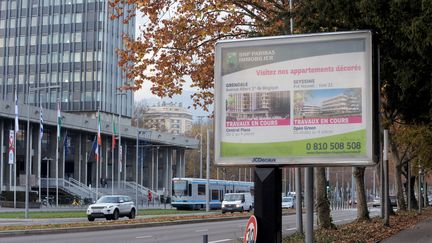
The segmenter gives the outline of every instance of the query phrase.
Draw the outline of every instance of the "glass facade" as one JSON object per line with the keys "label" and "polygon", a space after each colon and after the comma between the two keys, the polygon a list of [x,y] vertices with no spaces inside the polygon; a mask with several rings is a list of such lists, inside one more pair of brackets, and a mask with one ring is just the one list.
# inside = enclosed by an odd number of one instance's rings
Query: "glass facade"
{"label": "glass facade", "polygon": [[94,112],[98,110],[108,113],[119,114],[122,106],[122,116],[131,117],[133,98],[131,92],[121,95],[117,95],[117,88],[123,84],[132,82],[126,79],[117,65],[118,59],[115,49],[122,48],[122,34],[126,33],[133,36],[135,29],[135,20],[130,21],[128,25],[122,24],[122,19],[109,20],[109,8],[106,0],[0,0],[0,99],[13,100],[16,89],[20,102],[37,105],[41,104],[44,108],[56,109],[57,100],[61,101],[62,110],[74,112]]}

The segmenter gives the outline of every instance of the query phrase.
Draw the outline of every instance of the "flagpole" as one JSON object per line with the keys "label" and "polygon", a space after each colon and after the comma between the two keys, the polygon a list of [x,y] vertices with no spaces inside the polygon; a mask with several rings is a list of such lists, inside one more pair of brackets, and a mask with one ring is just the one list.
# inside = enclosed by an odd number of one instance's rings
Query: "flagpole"
{"label": "flagpole", "polygon": [[60,106],[60,102],[57,98],[57,130],[56,149],[56,161],[55,165],[56,183],[56,207],[58,207],[58,195],[59,191],[58,178],[58,172],[59,154],[59,144],[61,128],[60,124],[61,120]]}
{"label": "flagpole", "polygon": [[114,193],[114,173],[115,157],[114,159],[115,153],[114,154],[115,146],[115,123],[114,116],[113,114],[112,121],[112,133],[111,150],[111,158],[112,162],[111,171],[111,184],[112,188],[111,190],[112,196]]}
{"label": "flagpole", "polygon": [[[40,124],[40,128],[38,144],[38,192],[39,202],[41,202],[41,162],[42,164],[41,157],[42,159],[41,152],[41,141],[43,137],[43,126],[41,122]],[[41,114],[40,113],[42,119],[42,107],[40,110]],[[41,121],[42,123],[42,120]]]}
{"label": "flagpole", "polygon": [[64,182],[66,178],[65,177],[65,161],[66,153],[65,155],[66,139],[67,134],[65,131],[64,136],[64,142],[62,150],[62,179],[63,177],[62,184],[62,185],[64,189],[64,183],[66,182]]}
{"label": "flagpole", "polygon": [[15,125],[14,148],[14,159],[13,163],[14,163],[13,167],[13,171],[14,187],[14,208],[16,208],[16,203],[17,205],[16,198],[16,158],[17,152],[16,145],[17,135],[19,128],[18,108],[17,87],[16,86],[15,93]]}
{"label": "flagpole", "polygon": [[63,186],[64,188],[64,180],[66,179],[65,176],[65,164],[66,154],[65,152],[67,144],[66,145],[67,141],[67,129],[64,134],[64,142],[62,152],[63,161],[62,162],[62,170]]}

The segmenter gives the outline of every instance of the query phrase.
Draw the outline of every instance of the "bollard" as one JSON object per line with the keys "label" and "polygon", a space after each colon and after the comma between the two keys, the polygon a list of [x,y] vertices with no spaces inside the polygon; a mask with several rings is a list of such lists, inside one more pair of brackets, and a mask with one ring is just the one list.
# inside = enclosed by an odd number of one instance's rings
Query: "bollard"
{"label": "bollard", "polygon": [[203,243],[208,243],[208,235],[203,235]]}

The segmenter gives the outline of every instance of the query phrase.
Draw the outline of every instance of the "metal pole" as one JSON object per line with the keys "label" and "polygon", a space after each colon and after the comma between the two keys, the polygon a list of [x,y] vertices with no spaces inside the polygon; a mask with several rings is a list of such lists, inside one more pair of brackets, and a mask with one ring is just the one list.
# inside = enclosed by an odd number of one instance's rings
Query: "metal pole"
{"label": "metal pole", "polygon": [[[115,148],[112,140],[111,148],[112,146],[111,151],[111,158],[112,162],[111,169],[111,188],[112,186],[111,190],[112,196],[114,193],[114,182],[115,180],[114,175],[115,159],[114,160],[115,155],[114,152]],[[112,135],[115,136],[115,134]]]}
{"label": "metal pole", "polygon": [[98,196],[99,182],[99,171],[100,157],[102,153],[98,140],[96,143],[98,154],[96,160],[96,175],[95,188],[96,186],[95,200],[98,200]]}
{"label": "metal pole", "polygon": [[418,203],[419,201],[418,213],[421,214],[422,212],[422,201],[421,197],[422,199],[421,185],[422,181],[421,174],[421,168],[419,165],[418,176]]}
{"label": "metal pole", "polygon": [[124,159],[125,157],[124,164],[124,185],[126,185],[127,179],[127,144],[125,141],[125,146]]}
{"label": "metal pole", "polygon": [[157,147],[156,152],[156,157],[155,176],[156,181],[155,182],[155,190],[158,194],[158,185],[159,187],[158,183],[159,179],[158,175],[159,177],[158,173],[159,161],[159,147]]}
{"label": "metal pole", "polygon": [[85,171],[85,176],[84,180],[87,187],[88,185],[88,153],[86,150],[85,157],[85,169],[84,167]]}
{"label": "metal pole", "polygon": [[[144,155],[145,150],[144,152],[144,147],[143,147],[139,150],[141,150],[141,163],[140,168],[141,172],[140,170],[141,175],[140,182],[141,180],[141,185],[144,186],[144,159],[145,153]],[[144,144],[145,146],[145,142],[144,140]]]}
{"label": "metal pole", "polygon": [[[13,167],[13,171],[14,189],[14,208],[16,208],[16,178],[17,176],[16,171],[16,167],[17,147],[16,145],[17,135],[19,128],[19,118],[15,118],[18,120],[18,128],[16,124],[14,130],[14,150]],[[18,106],[17,103],[18,103],[17,92],[17,85],[15,88],[15,92],[16,106]],[[19,116],[17,115],[16,115],[17,117]],[[17,111],[16,114],[18,113]],[[12,177],[12,174],[11,175]]]}
{"label": "metal pole", "polygon": [[81,184],[82,180],[81,177],[81,173],[82,167],[81,169],[82,159],[82,134],[80,131],[79,136],[79,141],[78,145],[79,155],[78,174],[78,180]]}
{"label": "metal pole", "polygon": [[[4,156],[3,158],[4,150],[3,148],[4,144],[4,122],[2,119],[0,124],[1,129],[0,142],[0,194],[3,190],[3,186],[4,172]],[[8,140],[9,142],[9,139]]]}
{"label": "metal pole", "polygon": [[122,159],[121,156],[122,156],[120,152],[121,148],[121,124],[122,106],[122,97],[120,94],[120,105],[119,120],[118,125],[119,131],[118,129],[119,139],[119,145],[118,162],[119,166],[118,173],[118,188],[120,188],[121,178],[121,168],[119,167],[123,166],[121,164]]}
{"label": "metal pole", "polygon": [[30,137],[29,135],[30,131],[30,109],[28,97],[29,97],[29,86],[27,86],[27,112],[27,118],[26,137],[26,152],[25,157],[26,155],[25,162],[25,173],[26,171],[25,178],[25,217],[27,220],[28,216],[28,211],[29,193],[29,189],[28,191],[29,183],[29,157]]}
{"label": "metal pole", "polygon": [[384,130],[384,147],[383,152],[384,172],[384,220],[384,224],[385,226],[389,226],[389,187],[388,166],[388,130]]}
{"label": "metal pole", "polygon": [[200,116],[199,116],[200,132],[200,143],[199,141],[200,147],[200,177],[198,178],[203,178],[202,171],[203,167],[202,154],[202,139],[203,141],[202,136],[202,118],[204,117]]}
{"label": "metal pole", "polygon": [[302,192],[301,187],[302,189],[301,182],[301,168],[297,168],[299,167],[295,168],[295,178],[296,184],[295,182],[296,190],[296,220],[297,232],[303,234],[303,229],[302,210]]}
{"label": "metal pole", "polygon": [[352,167],[351,178],[351,202],[350,207],[354,207],[355,205],[355,186],[354,173],[355,169],[356,168]]}
{"label": "metal pole", "polygon": [[313,187],[314,181],[313,174],[314,168],[312,167],[308,167],[306,168],[305,169],[305,196],[306,218],[306,229],[305,242],[308,243],[313,243],[313,230],[314,210],[313,206],[314,204]]}
{"label": "metal pole", "polygon": [[[62,159],[63,157],[62,164],[62,176],[63,180],[66,180],[65,179],[65,158],[66,160],[65,155],[65,148],[66,144],[63,144],[62,149]],[[67,131],[65,131],[64,136],[64,142],[66,142]],[[62,185],[63,184],[64,187],[64,181],[63,181]]]}
{"label": "metal pole", "polygon": [[56,180],[55,178],[56,184],[56,207],[58,207],[58,195],[59,191],[58,178],[58,171],[59,155],[59,140],[56,136],[56,157],[55,170]]}
{"label": "metal pole", "polygon": [[136,204],[138,208],[138,163],[139,157],[139,136],[140,132],[138,128],[137,127],[138,132],[137,130],[136,148],[136,172],[135,174],[136,178],[135,198],[136,196],[135,206]]}
{"label": "metal pole", "polygon": [[408,180],[407,181],[407,188],[408,186],[407,195],[408,193],[407,198],[408,210],[411,210],[411,167],[409,162],[408,161],[407,176]]}
{"label": "metal pole", "polygon": [[108,142],[106,142],[105,145],[105,180],[109,179],[108,178],[108,157],[109,159],[108,152]]}
{"label": "metal pole", "polygon": [[47,162],[46,161],[47,165],[47,183],[46,190],[47,196],[46,201],[47,207],[50,201],[49,200],[49,180],[50,182],[49,177],[50,179],[49,174],[50,174],[49,171],[50,161],[52,160],[48,159],[46,160]]}
{"label": "metal pole", "polygon": [[209,190],[210,166],[210,132],[208,128],[207,130],[207,148],[206,165],[206,177],[207,181],[206,186],[206,211],[208,212],[210,211],[209,198],[210,192],[209,194]]}
{"label": "metal pole", "polygon": [[[169,148],[167,148],[165,152],[166,160],[166,167],[165,174],[166,172],[165,178],[165,182],[166,186],[165,187],[167,191],[169,188]],[[166,198],[164,198],[165,203],[166,202]]]}
{"label": "metal pole", "polygon": [[152,146],[151,151],[152,158],[151,165],[151,189],[154,190],[154,149]]}
{"label": "metal pole", "polygon": [[25,165],[26,175],[25,184],[26,182],[25,193],[25,216],[26,220],[28,218],[29,204],[29,177],[30,161],[29,163],[30,157],[30,123],[29,119],[30,115],[30,110],[28,102],[28,97],[27,100],[27,119],[26,138],[26,161]]}

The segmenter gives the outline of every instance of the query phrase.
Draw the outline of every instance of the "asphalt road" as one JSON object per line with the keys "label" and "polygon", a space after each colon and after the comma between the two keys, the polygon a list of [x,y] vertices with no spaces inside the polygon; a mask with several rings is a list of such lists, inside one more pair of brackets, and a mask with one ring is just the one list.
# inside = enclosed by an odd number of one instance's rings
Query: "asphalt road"
{"label": "asphalt road", "polygon": [[[247,219],[240,220],[229,220],[221,222],[210,222],[191,224],[182,224],[167,226],[143,228],[123,229],[108,231],[79,232],[75,233],[54,234],[27,236],[19,236],[0,238],[0,242],[5,243],[32,242],[30,243],[56,243],[60,242],[81,243],[92,243],[96,242],[111,243],[126,242],[155,243],[166,243],[170,242],[183,243],[199,243],[203,242],[203,235],[208,235],[209,243],[237,242],[241,242]],[[356,218],[356,209],[343,210],[333,211],[332,216],[334,223],[339,224],[347,223]],[[287,234],[295,231],[295,215],[283,216],[282,229],[282,233]],[[370,209],[371,216],[379,215],[379,209]]]}

